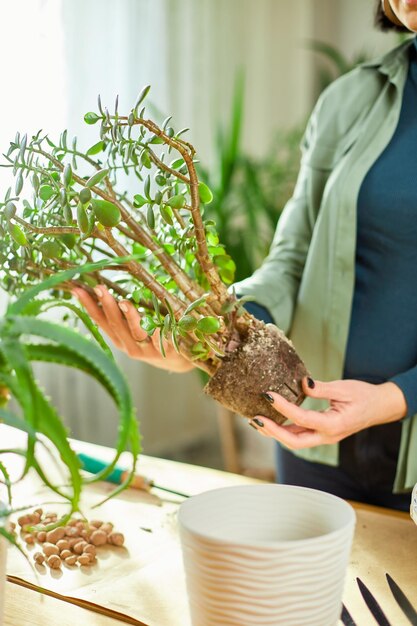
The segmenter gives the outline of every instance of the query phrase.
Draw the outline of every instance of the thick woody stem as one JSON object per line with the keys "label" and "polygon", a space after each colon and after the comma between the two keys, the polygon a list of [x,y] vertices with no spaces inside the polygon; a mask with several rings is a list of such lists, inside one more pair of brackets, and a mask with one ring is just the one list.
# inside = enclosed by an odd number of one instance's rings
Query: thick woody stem
{"label": "thick woody stem", "polygon": [[[120,203],[117,201],[115,202],[121,211],[123,220],[130,228],[134,235],[134,239],[143,245],[153,253],[167,272],[173,279],[186,298],[191,301],[198,299],[203,293],[202,289],[192,281],[189,277],[170,256],[166,254],[161,245],[156,239],[156,241],[142,228],[138,224]],[[125,235],[129,237],[129,232],[119,224],[116,228]]]}
{"label": "thick woody stem", "polygon": [[[177,150],[183,158],[186,164],[189,174],[189,181],[191,200],[191,214],[195,229],[197,248],[197,258],[202,270],[207,278],[214,295],[219,302],[220,307],[217,307],[215,303],[211,302],[213,308],[221,308],[221,305],[228,300],[228,292],[221,280],[218,271],[209,254],[205,235],[205,231],[200,209],[200,201],[198,184],[198,179],[194,165],[193,158],[195,151],[191,145],[181,140],[175,139],[170,137],[153,122],[142,118],[135,118],[134,124],[143,126],[149,130],[155,135],[163,139],[164,143],[168,144]],[[119,117],[118,123],[124,119],[124,125],[128,124],[128,117]],[[165,164],[161,162],[160,167],[166,169]],[[179,173],[175,172],[177,178]]]}
{"label": "thick woody stem", "polygon": [[14,220],[24,226],[26,229],[39,234],[57,235],[70,234],[79,234],[79,229],[76,227],[37,227],[16,215],[13,218]]}
{"label": "thick woody stem", "polygon": [[[134,261],[127,261],[126,267],[132,275],[139,279],[144,285],[150,289],[161,302],[168,301],[172,308],[177,320],[184,314],[186,307],[180,299],[166,290],[143,266]],[[112,250],[114,250],[118,256],[129,256],[128,250],[114,238],[110,229],[105,229],[105,240]]]}

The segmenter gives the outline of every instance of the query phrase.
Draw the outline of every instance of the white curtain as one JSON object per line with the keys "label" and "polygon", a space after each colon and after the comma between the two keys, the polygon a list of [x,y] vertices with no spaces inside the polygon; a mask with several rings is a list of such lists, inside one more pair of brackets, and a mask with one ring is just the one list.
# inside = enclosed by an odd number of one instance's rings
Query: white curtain
{"label": "white curtain", "polygon": [[[317,58],[306,47],[306,39],[318,38],[336,45],[349,56],[360,48],[375,53],[387,48],[393,40],[372,31],[372,0],[252,0],[14,0],[0,5],[0,20],[3,26],[0,41],[1,75],[3,90],[0,102],[0,148],[4,151],[17,130],[32,132],[42,128],[55,135],[65,127],[79,138],[80,145],[86,147],[96,142],[96,128],[83,124],[83,113],[96,109],[97,94],[101,94],[103,102],[111,106],[117,93],[120,97],[120,110],[129,110],[144,84],[152,84],[150,99],[163,116],[172,114],[175,128],[190,127],[189,139],[197,147],[200,158],[207,163],[213,159],[213,148],[217,124],[229,116],[232,90],[237,71],[242,67],[246,77],[244,142],[246,150],[254,155],[262,154],[268,149],[270,139],[276,129],[291,126],[305,119],[313,104],[314,68]],[[131,383],[144,436],[145,451],[164,454],[169,448],[213,434],[216,428],[214,404],[202,395],[200,382],[194,373],[183,376],[157,371],[118,355]],[[107,400],[90,381],[71,372],[42,366],[39,376],[66,416],[75,436],[104,443],[114,442],[115,415]],[[7,187],[7,172],[0,170],[0,196]],[[269,446],[267,454],[259,454],[270,463]]]}

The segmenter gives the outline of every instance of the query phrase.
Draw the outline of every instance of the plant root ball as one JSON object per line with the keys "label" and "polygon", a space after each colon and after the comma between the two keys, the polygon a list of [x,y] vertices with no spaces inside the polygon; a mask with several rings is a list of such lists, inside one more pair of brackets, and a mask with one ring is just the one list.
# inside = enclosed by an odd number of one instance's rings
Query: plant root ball
{"label": "plant root ball", "polygon": [[276,326],[256,321],[236,349],[226,354],[218,370],[205,386],[204,391],[230,410],[247,418],[252,418],[257,415],[263,415],[273,420],[280,425],[287,419],[276,411],[269,402],[259,395],[264,392],[275,391],[290,401],[298,405],[304,400],[305,396],[302,389],[302,378],[310,375],[291,343]]}

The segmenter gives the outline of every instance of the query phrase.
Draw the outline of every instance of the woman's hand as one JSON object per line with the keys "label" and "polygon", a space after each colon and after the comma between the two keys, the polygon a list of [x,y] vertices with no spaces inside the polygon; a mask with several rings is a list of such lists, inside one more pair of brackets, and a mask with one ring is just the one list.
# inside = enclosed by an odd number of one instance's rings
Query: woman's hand
{"label": "woman's hand", "polygon": [[84,307],[92,319],[111,340],[115,346],[132,358],[141,360],[160,368],[180,373],[193,369],[193,365],[176,351],[170,343],[164,342],[166,357],[162,356],[159,346],[159,330],[157,329],[151,338],[140,326],[141,317],[137,310],[131,302],[125,300],[117,302],[103,285],[95,288],[100,305],[82,288],[76,288],[71,291]]}
{"label": "woman's hand", "polygon": [[333,444],[363,429],[380,424],[397,421],[407,414],[407,406],[403,393],[395,383],[389,382],[376,385],[354,380],[341,380],[324,383],[307,378],[302,381],[306,396],[328,400],[330,404],[329,408],[323,411],[306,410],[289,402],[277,393],[268,392],[264,395],[279,412],[293,423],[286,425],[278,425],[271,420],[260,415],[248,423],[264,435],[275,439],[291,449],[307,448],[325,444]]}

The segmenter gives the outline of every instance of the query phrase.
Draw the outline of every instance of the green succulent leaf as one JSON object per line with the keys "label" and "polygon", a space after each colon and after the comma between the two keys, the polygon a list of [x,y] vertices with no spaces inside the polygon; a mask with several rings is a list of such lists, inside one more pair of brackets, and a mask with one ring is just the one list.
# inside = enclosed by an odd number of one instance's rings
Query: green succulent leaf
{"label": "green succulent leaf", "polygon": [[200,199],[202,203],[207,204],[211,203],[213,200],[213,194],[209,187],[204,183],[200,182],[198,187],[199,189],[199,193]]}
{"label": "green succulent leaf", "polygon": [[150,85],[147,85],[142,89],[137,98],[134,107],[135,116],[136,115],[140,105],[144,100],[148,94],[150,90]]}
{"label": "green succulent leaf", "polygon": [[69,187],[71,185],[72,181],[72,167],[70,163],[67,163],[64,168],[63,173],[63,182],[65,187]]}
{"label": "green succulent leaf", "polygon": [[[72,209],[69,205],[65,205],[63,209],[64,218],[67,224],[72,225],[73,221],[73,216]],[[66,235],[62,235],[62,239],[64,236]]]}
{"label": "green succulent leaf", "polygon": [[25,234],[24,233],[20,227],[16,224],[8,223],[7,227],[10,235],[15,242],[16,243],[21,246],[26,246],[28,245],[28,241]]}
{"label": "green succulent leaf", "polygon": [[149,154],[147,150],[143,150],[140,157],[141,162],[144,167],[151,170],[152,164]]}
{"label": "green succulent leaf", "polygon": [[94,112],[89,112],[84,115],[84,120],[87,124],[92,125],[98,122],[101,118],[101,117]]}
{"label": "green succulent leaf", "polygon": [[149,228],[154,229],[155,227],[155,217],[152,205],[150,204],[149,203],[147,210],[147,223],[149,227]]}
{"label": "green succulent leaf", "polygon": [[83,234],[84,234],[88,233],[90,224],[89,225],[89,221],[87,213],[84,207],[81,203],[78,203],[77,208],[77,223],[80,230]]}
{"label": "green succulent leaf", "polygon": [[94,174],[86,181],[85,186],[90,188],[97,185],[108,176],[109,170],[106,168],[104,168],[99,170]]}
{"label": "green succulent leaf", "polygon": [[213,334],[219,331],[221,324],[219,319],[215,317],[211,316],[207,316],[198,320],[197,325],[197,330],[205,334]]}
{"label": "green succulent leaf", "polygon": [[23,188],[24,181],[23,180],[23,175],[21,171],[20,171],[17,176],[15,183],[15,192],[16,196],[19,196]]}
{"label": "green succulent leaf", "polygon": [[134,197],[134,203],[133,201],[134,206],[139,208],[145,205],[148,201],[147,199],[142,196],[138,194],[137,193]]}
{"label": "green succulent leaf", "polygon": [[166,183],[166,177],[162,174],[158,173],[155,177],[155,182],[160,186],[164,186]]}
{"label": "green succulent leaf", "polygon": [[171,207],[177,209],[178,209],[182,208],[185,204],[185,198],[183,194],[178,194],[171,197],[167,200],[167,204]]}
{"label": "green succulent leaf", "polygon": [[184,315],[185,315],[196,309],[201,306],[205,303],[209,294],[205,294],[190,304],[186,309],[184,313]]}
{"label": "green succulent leaf", "polygon": [[57,241],[49,240],[51,241],[45,241],[40,247],[42,254],[45,258],[59,258],[62,254],[62,248]]}
{"label": "green succulent leaf", "polygon": [[90,201],[92,196],[91,194],[91,190],[87,187],[84,188],[79,191],[79,197],[82,204],[86,204]]}
{"label": "green succulent leaf", "polygon": [[11,219],[15,216],[17,209],[16,210],[16,205],[11,201],[9,201],[6,205],[4,211],[4,216],[6,220],[10,220]]}
{"label": "green succulent leaf", "polygon": [[114,227],[120,222],[121,218],[121,213],[119,208],[114,204],[106,200],[98,200],[94,199],[92,202],[93,211],[97,219],[103,226],[108,227]]}
{"label": "green succulent leaf", "polygon": [[160,212],[163,219],[167,224],[172,225],[174,224],[173,217],[173,213],[171,207],[167,205],[162,204],[160,207]]}
{"label": "green succulent leaf", "polygon": [[184,315],[179,319],[178,324],[179,328],[185,331],[186,332],[190,332],[196,329],[197,325],[197,319],[191,315]]}
{"label": "green succulent leaf", "polygon": [[148,334],[152,334],[155,330],[157,326],[152,316],[148,315],[144,315],[141,319],[140,324],[141,328],[147,332]]}
{"label": "green succulent leaf", "polygon": [[45,202],[47,202],[55,193],[54,189],[49,185],[42,185],[39,190],[39,197]]}
{"label": "green succulent leaf", "polygon": [[88,149],[86,154],[89,156],[93,156],[100,153],[101,152],[105,149],[105,144],[103,141],[99,141]]}
{"label": "green succulent leaf", "polygon": [[[63,243],[69,250],[73,249],[76,244],[76,239],[75,235],[68,233],[66,234],[61,234],[59,238]],[[71,216],[72,218],[72,213]]]}
{"label": "green succulent leaf", "polygon": [[148,199],[149,200],[151,199],[150,194],[150,185],[151,183],[150,176],[148,175],[145,180],[144,187],[144,191],[145,195]]}

